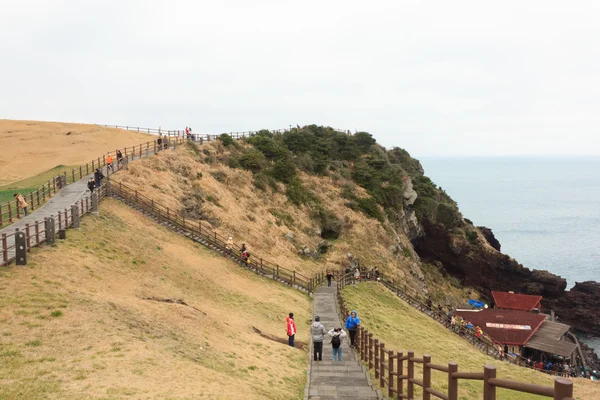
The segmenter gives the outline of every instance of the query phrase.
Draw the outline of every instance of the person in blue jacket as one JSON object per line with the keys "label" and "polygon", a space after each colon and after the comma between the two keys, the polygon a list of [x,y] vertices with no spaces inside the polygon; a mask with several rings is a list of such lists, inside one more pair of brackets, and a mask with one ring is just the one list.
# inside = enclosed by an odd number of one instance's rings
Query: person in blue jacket
{"label": "person in blue jacket", "polygon": [[354,349],[356,333],[357,329],[360,324],[360,321],[355,310],[353,310],[348,318],[347,318],[345,326],[348,331],[350,334],[350,347]]}

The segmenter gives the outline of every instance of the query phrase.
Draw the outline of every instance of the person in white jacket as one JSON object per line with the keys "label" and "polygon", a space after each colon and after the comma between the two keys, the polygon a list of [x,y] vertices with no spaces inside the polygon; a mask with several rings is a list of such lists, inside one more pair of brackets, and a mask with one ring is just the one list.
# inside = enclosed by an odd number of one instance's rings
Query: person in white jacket
{"label": "person in white jacket", "polygon": [[334,328],[329,331],[327,335],[331,336],[331,340],[333,356],[333,361],[342,361],[342,349],[341,345],[342,343],[342,339],[346,338],[347,336],[346,332],[341,328]]}

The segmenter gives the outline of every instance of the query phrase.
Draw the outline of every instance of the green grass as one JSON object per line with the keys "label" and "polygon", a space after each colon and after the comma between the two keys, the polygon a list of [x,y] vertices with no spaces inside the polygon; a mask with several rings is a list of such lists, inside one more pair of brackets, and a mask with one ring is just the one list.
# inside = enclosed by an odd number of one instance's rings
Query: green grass
{"label": "green grass", "polygon": [[24,195],[25,195],[38,189],[55,176],[63,174],[65,171],[69,172],[76,166],[58,165],[58,166],[32,177],[23,180],[0,186],[0,204],[3,204],[14,199],[12,194],[19,192]]}
{"label": "green grass", "polygon": [[[457,361],[460,371],[469,372],[483,372],[483,364],[492,364],[496,366],[498,378],[549,386],[553,386],[553,379],[544,374],[493,359],[485,355],[461,338],[450,332],[440,324],[411,307],[381,285],[376,283],[364,283],[357,286],[345,287],[343,294],[349,309],[356,309],[364,327],[386,345],[386,350],[403,351],[414,350],[416,358],[428,353],[432,358],[432,363],[444,365],[451,361]],[[575,381],[575,398],[580,399],[600,398],[600,386],[589,381],[579,379]],[[464,399],[482,398],[482,382],[461,380],[459,384],[459,398]],[[506,400],[544,399],[544,397],[498,389],[498,398]],[[434,388],[443,392],[447,392],[447,374],[433,371],[432,380]],[[414,374],[421,374],[422,369],[416,369]]]}

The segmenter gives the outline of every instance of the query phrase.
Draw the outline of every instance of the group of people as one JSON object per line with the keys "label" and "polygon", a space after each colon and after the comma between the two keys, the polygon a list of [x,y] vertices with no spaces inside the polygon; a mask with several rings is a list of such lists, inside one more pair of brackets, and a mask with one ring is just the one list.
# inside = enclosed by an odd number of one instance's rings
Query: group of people
{"label": "group of people", "polygon": [[[240,251],[240,256],[242,260],[245,264],[250,265],[250,253],[245,244],[243,242]],[[232,236],[230,235],[227,240],[226,243],[225,247],[228,252],[233,253],[234,249],[234,244]]]}
{"label": "group of people", "polygon": [[[332,357],[333,361],[342,361],[342,341],[348,337],[346,331],[340,327],[333,328],[327,331],[321,322],[319,316],[315,316],[310,328],[313,345],[313,357],[314,361],[322,361],[323,351],[323,343],[327,335],[331,338],[330,343],[332,347]],[[346,320],[345,327],[349,333],[350,339],[350,349],[355,346],[356,333],[360,323],[357,313],[353,310]],[[288,342],[289,346],[294,347],[294,343],[296,331],[296,327],[293,313],[290,313],[286,319]]]}
{"label": "group of people", "polygon": [[186,126],[185,131],[186,138],[193,140],[194,140],[194,137],[192,133],[192,129],[191,127],[187,127]]}

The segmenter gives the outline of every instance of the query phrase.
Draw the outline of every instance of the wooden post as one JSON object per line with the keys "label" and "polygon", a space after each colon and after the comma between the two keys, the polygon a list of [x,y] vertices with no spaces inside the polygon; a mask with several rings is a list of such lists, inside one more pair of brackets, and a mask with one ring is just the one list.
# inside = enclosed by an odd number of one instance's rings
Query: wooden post
{"label": "wooden post", "polygon": [[404,391],[403,388],[403,380],[401,377],[403,374],[403,361],[401,358],[403,357],[403,353],[398,351],[397,356],[397,369],[396,382],[396,386],[398,398],[402,398],[401,394],[402,395]]}
{"label": "wooden post", "polygon": [[375,374],[375,380],[379,379],[379,369],[380,365],[379,360],[379,340],[375,338],[374,343],[374,350],[375,354],[374,358]]}
{"label": "wooden post", "polygon": [[386,377],[385,370],[386,366],[385,361],[385,353],[386,355],[385,348],[385,343],[381,343],[380,346],[380,387],[385,390],[385,375]]}
{"label": "wooden post", "polygon": [[39,223],[36,219],[35,224],[35,233],[36,239],[35,241],[36,245],[39,245]]}
{"label": "wooden post", "polygon": [[59,231],[62,230],[62,219],[61,217],[62,213],[59,209],[58,214],[58,229]]}
{"label": "wooden post", "polygon": [[7,264],[8,260],[8,254],[7,241],[7,237],[6,233],[2,233],[2,255],[3,265]]}
{"label": "wooden post", "polygon": [[27,251],[28,251],[26,243],[26,237],[25,233],[21,231],[17,228],[14,235],[14,242],[16,265],[27,265]]}
{"label": "wooden post", "polygon": [[412,361],[414,357],[414,352],[412,351],[408,351],[407,355],[408,355],[407,378],[408,378],[407,383],[407,398],[409,399],[413,399],[414,397],[414,385],[411,380],[415,379],[414,378],[414,361]]}
{"label": "wooden post", "polygon": [[373,335],[372,333],[368,333],[368,365],[369,369],[372,369],[373,367]]}
{"label": "wooden post", "polygon": [[12,218],[12,214],[11,203],[9,200],[8,205],[8,210],[9,222],[13,223]]}
{"label": "wooden post", "polygon": [[28,223],[26,223],[25,234],[26,242],[27,252],[30,252],[31,243],[30,238],[30,224]]}
{"label": "wooden post", "polygon": [[431,356],[427,354],[426,353],[423,357],[423,400],[430,400],[431,398],[431,394],[424,389],[431,388],[431,368],[426,365],[431,362]]}
{"label": "wooden post", "polygon": [[[40,205],[40,191],[39,189],[36,191],[37,203],[38,208]],[[44,185],[42,188],[42,192],[44,189]]]}
{"label": "wooden post", "polygon": [[458,400],[458,380],[452,377],[453,373],[458,371],[458,364],[455,362],[449,362],[448,365],[448,400]]}
{"label": "wooden post", "polygon": [[554,400],[561,400],[573,397],[573,382],[565,378],[559,377],[555,378],[554,385]]}
{"label": "wooden post", "polygon": [[388,397],[392,397],[394,392],[393,389],[394,383],[393,379],[394,373],[393,374],[394,370],[393,351],[389,349],[388,354]]}
{"label": "wooden post", "polygon": [[297,271],[293,270],[293,277],[292,286],[294,286],[296,281],[296,272]]}
{"label": "wooden post", "polygon": [[362,361],[365,362],[368,360],[368,355],[366,349],[366,345],[367,339],[366,341],[367,336],[366,331],[364,328],[360,327],[361,341],[360,345],[361,357]]}
{"label": "wooden post", "polygon": [[492,365],[486,364],[484,367],[484,373],[483,396],[483,400],[496,400],[496,387],[488,382],[490,378],[496,378],[496,367]]}

